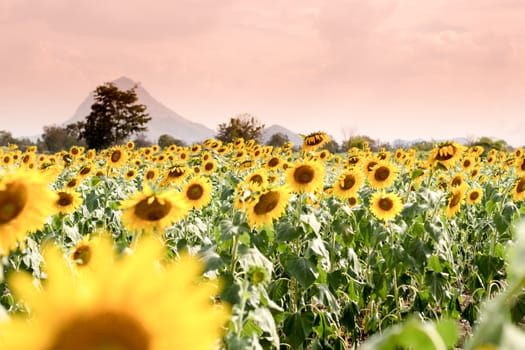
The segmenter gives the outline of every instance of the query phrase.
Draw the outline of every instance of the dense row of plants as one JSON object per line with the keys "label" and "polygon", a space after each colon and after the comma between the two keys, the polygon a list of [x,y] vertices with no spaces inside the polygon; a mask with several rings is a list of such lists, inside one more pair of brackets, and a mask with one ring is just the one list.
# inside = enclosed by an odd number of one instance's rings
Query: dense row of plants
{"label": "dense row of plants", "polygon": [[[373,152],[365,146],[338,155],[320,149],[330,138],[320,131],[306,136],[300,152],[293,152],[290,144],[276,148],[241,139],[225,144],[215,139],[188,147],[136,147],[132,142],[97,152],[78,147],[51,155],[38,153],[34,146],[23,152],[13,147],[0,151],[0,254],[6,279],[1,283],[1,301],[7,321],[0,323],[0,339],[11,345],[22,340],[36,348],[64,348],[75,339],[85,339],[87,331],[116,347],[151,339],[150,348],[209,348],[211,344],[228,349],[265,348],[343,349],[361,346],[390,349],[400,346],[441,349],[455,346],[487,349],[502,346],[519,331],[511,324],[519,324],[525,314],[525,299],[520,295],[525,274],[519,253],[509,269],[508,250],[524,251],[516,241],[515,227],[525,211],[525,157],[521,147],[511,152],[469,147],[452,142],[439,143],[429,152],[417,152],[413,149]],[[482,303],[500,292],[500,296],[483,311]],[[108,285],[108,301],[99,285]],[[485,332],[470,334],[478,325]],[[141,326],[129,323],[140,318]],[[42,293],[31,291],[36,284]]]}

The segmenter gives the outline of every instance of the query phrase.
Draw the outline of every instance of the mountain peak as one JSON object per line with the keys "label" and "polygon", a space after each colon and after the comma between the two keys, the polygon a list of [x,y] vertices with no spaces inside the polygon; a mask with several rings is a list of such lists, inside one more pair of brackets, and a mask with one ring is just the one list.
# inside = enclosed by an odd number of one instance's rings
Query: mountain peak
{"label": "mountain peak", "polygon": [[123,76],[122,76],[117,79],[113,80],[112,83],[116,85],[119,89],[122,89],[127,90],[132,88],[136,85],[140,85],[140,83],[133,80],[127,77]]}

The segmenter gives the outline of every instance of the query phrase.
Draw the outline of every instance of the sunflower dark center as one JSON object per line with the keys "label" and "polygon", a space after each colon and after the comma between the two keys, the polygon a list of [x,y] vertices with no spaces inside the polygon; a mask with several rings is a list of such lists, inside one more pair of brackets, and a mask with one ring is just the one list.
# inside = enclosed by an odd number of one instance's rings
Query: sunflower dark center
{"label": "sunflower dark center", "polygon": [[479,193],[476,191],[472,192],[471,192],[469,197],[470,197],[471,200],[474,201],[479,198]]}
{"label": "sunflower dark center", "polygon": [[188,189],[186,193],[187,197],[191,200],[196,200],[200,199],[203,195],[204,194],[204,190],[202,186],[199,184],[192,184]]}
{"label": "sunflower dark center", "polygon": [[272,157],[268,163],[268,166],[273,167],[275,167],[279,165],[279,158],[275,157],[273,157],[273,159]]}
{"label": "sunflower dark center", "polygon": [[175,169],[171,169],[168,174],[168,177],[173,178],[177,178],[183,176],[185,174],[185,170],[181,168],[173,168]]}
{"label": "sunflower dark center", "polygon": [[261,195],[259,198],[257,203],[254,208],[255,214],[259,215],[263,215],[268,213],[272,211],[278,205],[280,198],[279,192],[275,191],[270,191]]}
{"label": "sunflower dark center", "polygon": [[355,197],[352,197],[348,198],[348,204],[351,206],[355,206],[357,203],[357,198]]}
{"label": "sunflower dark center", "polygon": [[155,177],[155,172],[153,171],[148,171],[146,174],[146,179],[149,180],[154,179]]}
{"label": "sunflower dark center", "polygon": [[80,170],[79,174],[82,175],[86,175],[90,173],[91,172],[91,168],[89,167],[84,167]]}
{"label": "sunflower dark center", "polygon": [[525,178],[522,177],[518,183],[516,187],[516,191],[517,193],[521,193],[525,191]]}
{"label": "sunflower dark center", "polygon": [[464,160],[463,164],[465,168],[467,168],[471,165],[471,161],[467,159],[465,160]]}
{"label": "sunflower dark center", "polygon": [[133,177],[135,175],[135,171],[134,170],[130,170],[125,174],[129,177]]}
{"label": "sunflower dark center", "polygon": [[121,159],[122,155],[120,150],[119,150],[112,152],[111,157],[112,158],[110,158],[113,163],[116,163]]}
{"label": "sunflower dark center", "polygon": [[58,192],[59,198],[57,202],[59,206],[67,206],[72,204],[74,198],[72,194],[66,192],[60,191],[62,192]]}
{"label": "sunflower dark center", "polygon": [[348,190],[354,187],[356,180],[354,175],[346,175],[344,179],[341,181],[339,185],[342,190]]}
{"label": "sunflower dark center", "polygon": [[307,184],[311,182],[314,178],[315,172],[314,168],[309,165],[302,165],[297,168],[294,173],[294,180],[299,183],[302,184]]}
{"label": "sunflower dark center", "polygon": [[72,255],[73,260],[79,265],[83,266],[88,264],[91,258],[92,252],[90,247],[86,245],[82,245],[75,249],[75,250]]}
{"label": "sunflower dark center", "polygon": [[520,168],[522,171],[525,171],[525,159],[523,160],[522,160]]}
{"label": "sunflower dark center", "polygon": [[456,187],[460,186],[462,184],[462,180],[461,177],[456,177],[452,180],[451,185],[451,186]]}
{"label": "sunflower dark center", "polygon": [[22,184],[15,182],[11,182],[13,183],[8,183],[5,190],[0,191],[0,224],[5,224],[16,218],[23,210],[27,202],[28,196],[28,192],[26,186]]}
{"label": "sunflower dark center", "polygon": [[71,180],[67,182],[66,187],[71,188],[73,188],[77,186],[77,180],[75,179],[71,179]]}
{"label": "sunflower dark center", "polygon": [[254,174],[256,175],[251,176],[249,180],[249,182],[257,183],[258,184],[262,184],[263,182],[263,177],[261,175],[257,174]]}
{"label": "sunflower dark center", "polygon": [[374,173],[374,177],[376,181],[385,181],[390,175],[390,170],[388,167],[384,166],[381,166],[377,168]]}
{"label": "sunflower dark center", "polygon": [[370,161],[367,165],[367,169],[368,171],[372,171],[373,167],[377,165],[377,162],[375,161]]}
{"label": "sunflower dark center", "polygon": [[[435,158],[435,160],[440,161],[445,161],[449,160],[453,158],[456,152],[456,148],[453,146],[449,147],[449,145],[445,146],[443,146],[448,148],[448,150],[443,148],[441,148],[439,149]],[[452,149],[452,152],[449,152],[450,149]]]}
{"label": "sunflower dark center", "polygon": [[150,221],[158,221],[167,216],[171,209],[171,203],[165,200],[161,201],[156,196],[150,196],[145,198],[140,201],[135,205],[134,214],[138,217],[143,220]]}
{"label": "sunflower dark center", "polygon": [[209,162],[205,164],[205,170],[207,171],[211,171],[214,167],[213,163]]}
{"label": "sunflower dark center", "polygon": [[389,198],[382,198],[378,201],[378,205],[381,210],[385,211],[389,211],[393,208],[394,204],[393,200]]}
{"label": "sunflower dark center", "polygon": [[458,205],[461,199],[461,194],[458,192],[457,192],[453,194],[450,200],[449,207],[452,208]]}
{"label": "sunflower dark center", "polygon": [[56,333],[53,340],[48,348],[50,350],[67,350],[71,349],[84,350],[104,349],[121,350],[146,350],[151,348],[151,337],[138,320],[126,314],[110,311],[103,311],[92,315],[79,315],[71,320],[60,329]]}

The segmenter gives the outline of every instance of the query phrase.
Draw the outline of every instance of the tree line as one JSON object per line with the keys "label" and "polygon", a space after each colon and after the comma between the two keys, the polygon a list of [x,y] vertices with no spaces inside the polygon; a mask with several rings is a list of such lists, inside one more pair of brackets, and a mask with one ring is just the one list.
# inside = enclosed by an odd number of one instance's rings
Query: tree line
{"label": "tree line", "polygon": [[[138,147],[146,147],[152,145],[155,141],[148,140],[145,134],[147,130],[147,124],[151,119],[148,113],[146,105],[138,103],[136,91],[137,85],[127,90],[122,90],[109,82],[97,87],[94,92],[94,101],[91,107],[91,112],[83,120],[64,126],[51,125],[44,126],[42,136],[35,142],[27,138],[16,139],[9,131],[0,130],[0,146],[15,144],[22,150],[35,144],[41,152],[53,153],[68,149],[74,145],[84,146],[89,149],[99,150],[131,140]],[[262,133],[265,127],[255,116],[245,113],[231,118],[226,122],[219,124],[215,138],[225,143],[233,141],[238,138],[251,139],[261,142]],[[382,149],[391,150],[399,148],[413,148],[423,151],[428,151],[434,147],[435,142],[427,141],[421,141],[413,143],[398,143],[393,144],[382,142],[365,135],[355,135],[349,137],[340,144],[333,139],[322,147],[334,153],[345,152],[353,147],[364,148],[366,144],[373,152]],[[494,140],[488,137],[482,137],[470,142],[467,146],[481,146],[486,149],[511,150],[511,146],[504,140]],[[155,143],[163,148],[174,144],[180,146],[187,146],[186,142],[167,134],[159,136]],[[290,141],[288,136],[283,133],[275,133],[266,141],[266,145],[277,147],[282,146]]]}

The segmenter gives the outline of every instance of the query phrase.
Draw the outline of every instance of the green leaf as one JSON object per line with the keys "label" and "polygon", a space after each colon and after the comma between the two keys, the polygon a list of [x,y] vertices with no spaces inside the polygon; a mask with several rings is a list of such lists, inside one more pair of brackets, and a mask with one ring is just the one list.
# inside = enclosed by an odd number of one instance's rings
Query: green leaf
{"label": "green leaf", "polygon": [[458,325],[456,321],[451,319],[443,319],[436,322],[436,329],[448,349],[451,349],[457,343],[458,339]]}
{"label": "green leaf", "polygon": [[276,235],[275,240],[278,242],[286,242],[291,241],[299,237],[303,234],[302,230],[299,229],[295,227],[288,222],[279,222],[276,226]]}
{"label": "green leaf", "polygon": [[285,261],[285,269],[288,274],[293,277],[297,279],[301,286],[306,289],[316,280],[319,274],[316,265],[307,259],[303,257],[293,256],[295,255],[288,255]]}
{"label": "green leaf", "polygon": [[283,330],[286,336],[286,341],[293,349],[299,348],[310,334],[314,323],[314,314],[310,311],[306,311],[304,312],[291,314],[286,317],[283,324]]}
{"label": "green leaf", "polygon": [[268,338],[277,349],[279,348],[280,344],[279,336],[277,332],[277,329],[275,321],[271,313],[268,308],[258,308],[251,312],[250,313],[250,318],[252,318],[255,323],[259,326],[261,330],[269,334]]}
{"label": "green leaf", "polygon": [[317,218],[314,214],[301,214],[300,219],[300,221],[304,223],[309,225],[316,234],[319,235],[319,233],[321,226]]}

